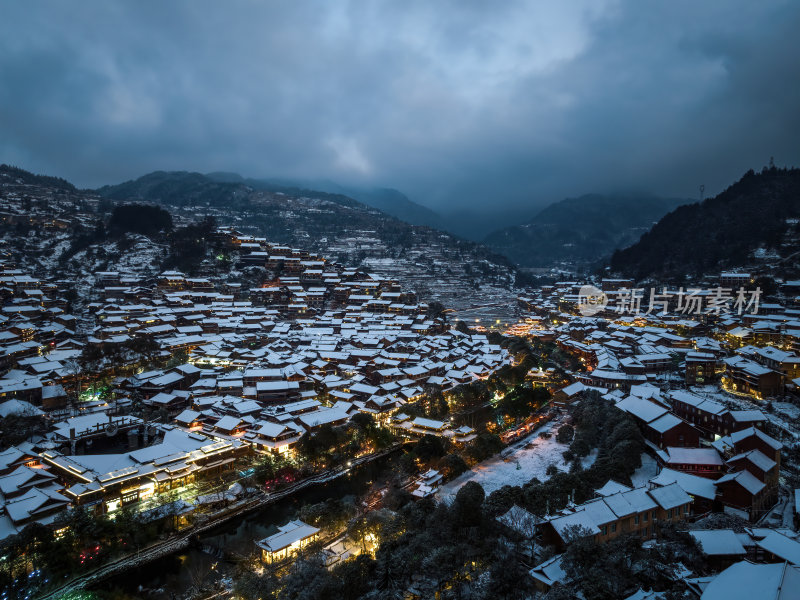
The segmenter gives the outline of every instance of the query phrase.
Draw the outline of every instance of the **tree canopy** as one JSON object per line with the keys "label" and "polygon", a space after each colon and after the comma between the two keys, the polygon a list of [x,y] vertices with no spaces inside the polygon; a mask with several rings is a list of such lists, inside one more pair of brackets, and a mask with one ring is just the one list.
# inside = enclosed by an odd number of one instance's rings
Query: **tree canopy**
{"label": "tree canopy", "polygon": [[173,226],[172,217],[169,212],[157,206],[145,204],[127,204],[116,206],[113,210],[108,225],[109,232],[117,234],[129,233],[137,233],[150,236],[162,232],[170,231]]}

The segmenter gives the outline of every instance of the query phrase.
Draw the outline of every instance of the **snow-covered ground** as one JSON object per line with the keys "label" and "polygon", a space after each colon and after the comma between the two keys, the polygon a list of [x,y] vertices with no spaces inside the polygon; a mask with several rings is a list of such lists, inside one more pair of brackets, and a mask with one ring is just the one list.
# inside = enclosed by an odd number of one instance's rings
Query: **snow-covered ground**
{"label": "snow-covered ground", "polygon": [[[446,502],[451,502],[459,489],[469,481],[475,481],[482,486],[487,495],[506,485],[520,486],[535,478],[541,481],[549,479],[546,470],[553,463],[561,471],[568,470],[569,465],[564,462],[562,454],[569,446],[556,442],[555,435],[548,439],[538,437],[539,432],[549,431],[554,424],[548,424],[524,439],[504,450],[502,454],[482,462],[452,481],[441,487],[437,494],[437,498]],[[586,469],[594,462],[597,454],[596,450],[583,460],[583,465]]]}
{"label": "snow-covered ground", "polygon": [[800,407],[788,402],[773,402],[772,405],[776,412],[780,415],[790,420],[800,420]]}
{"label": "snow-covered ground", "polygon": [[653,457],[646,453],[642,453],[641,458],[642,465],[635,471],[631,477],[633,487],[647,486],[649,480],[655,477],[658,473],[657,462]]}

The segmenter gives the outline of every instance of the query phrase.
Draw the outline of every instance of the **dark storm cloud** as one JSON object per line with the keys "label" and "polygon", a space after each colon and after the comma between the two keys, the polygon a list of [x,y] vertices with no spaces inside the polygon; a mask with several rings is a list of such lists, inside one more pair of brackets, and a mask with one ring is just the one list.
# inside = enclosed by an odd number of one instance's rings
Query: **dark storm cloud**
{"label": "dark storm cloud", "polygon": [[700,182],[715,193],[750,167],[760,167],[774,155],[778,164],[799,164],[800,57],[794,35],[800,25],[799,2],[588,2],[584,3],[480,2],[205,2],[59,2],[7,3],[0,28],[0,161],[66,177],[85,187],[115,182],[157,169],[234,170],[249,176],[294,176],[393,186],[440,210],[538,203],[584,192],[631,188],[682,196],[695,194]]}

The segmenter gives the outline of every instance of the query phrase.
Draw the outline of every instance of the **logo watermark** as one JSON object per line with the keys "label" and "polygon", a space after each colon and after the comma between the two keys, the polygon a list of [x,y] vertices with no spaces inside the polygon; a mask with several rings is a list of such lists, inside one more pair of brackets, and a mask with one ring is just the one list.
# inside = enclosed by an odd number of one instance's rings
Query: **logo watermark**
{"label": "logo watermark", "polygon": [[[582,316],[594,316],[607,308],[618,314],[643,315],[656,314],[665,315],[671,313],[691,315],[712,314],[716,315],[729,314],[757,314],[762,291],[759,287],[751,291],[740,287],[736,292],[731,288],[718,287],[709,289],[693,288],[670,290],[663,288],[660,294],[655,288],[650,288],[648,294],[646,288],[622,288],[618,290],[606,292],[592,285],[585,285],[580,288],[578,298],[578,309]],[[645,303],[646,310],[642,309]]]}
{"label": "logo watermark", "polygon": [[584,316],[593,316],[605,309],[608,303],[608,296],[601,290],[595,286],[591,285],[585,285],[580,288],[579,293],[578,310]]}

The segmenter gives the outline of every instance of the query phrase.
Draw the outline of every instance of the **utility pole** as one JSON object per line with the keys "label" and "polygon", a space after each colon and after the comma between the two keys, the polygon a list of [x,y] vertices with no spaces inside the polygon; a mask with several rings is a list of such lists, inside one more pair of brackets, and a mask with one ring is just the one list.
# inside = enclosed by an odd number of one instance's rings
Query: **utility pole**
{"label": "utility pole", "polygon": [[700,196],[700,201],[702,202],[704,199],[704,194],[705,186],[706,185],[702,184],[699,186]]}

